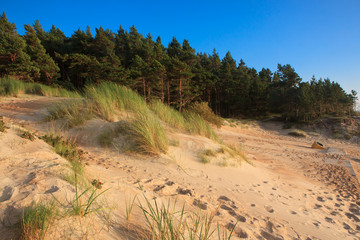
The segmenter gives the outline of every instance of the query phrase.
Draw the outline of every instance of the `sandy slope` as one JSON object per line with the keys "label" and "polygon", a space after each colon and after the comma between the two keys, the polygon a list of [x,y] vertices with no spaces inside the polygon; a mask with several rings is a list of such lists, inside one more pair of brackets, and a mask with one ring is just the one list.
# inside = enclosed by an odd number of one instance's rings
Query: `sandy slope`
{"label": "sandy slope", "polygon": [[[336,159],[342,162],[349,160],[355,165],[360,161],[359,146],[322,137],[309,137],[302,139],[288,136],[278,123],[267,123],[260,126],[242,125],[235,127],[225,126],[218,130],[218,135],[225,143],[241,145],[254,165],[243,163],[239,166],[222,166],[212,163],[205,165],[199,162],[198,153],[204,149],[218,149],[219,145],[205,138],[174,132],[170,133],[170,138],[179,142],[177,146],[171,146],[168,155],[159,158],[145,157],[123,153],[121,146],[127,140],[120,137],[116,147],[109,149],[100,148],[97,143],[97,135],[108,125],[103,121],[95,119],[90,121],[84,126],[73,129],[65,134],[76,139],[82,149],[86,152],[85,157],[86,171],[90,179],[97,178],[105,182],[104,188],[111,188],[101,200],[110,210],[102,214],[98,213],[86,218],[70,218],[60,220],[49,234],[50,238],[128,239],[136,239],[140,236],[125,225],[124,214],[126,201],[136,194],[141,202],[144,195],[150,198],[154,197],[161,201],[176,200],[180,207],[184,202],[188,208],[201,208],[203,213],[210,213],[220,206],[215,220],[229,229],[238,221],[234,238],[255,239],[360,239],[360,211],[358,197],[358,182],[343,168],[324,165],[323,159]],[[16,231],[9,227],[17,223],[23,207],[27,206],[32,200],[43,199],[50,196],[59,199],[72,198],[73,188],[61,178],[66,161],[53,153],[50,147],[40,140],[30,142],[20,138],[17,130],[13,127],[5,134],[0,134],[0,215],[2,222],[0,236],[16,237]],[[44,108],[53,100],[46,98],[39,97],[26,99],[9,98],[0,101],[0,116],[5,116],[5,121],[14,126],[22,125],[39,132],[45,132],[54,127],[40,122],[46,112]],[[319,140],[328,146],[346,149],[347,155],[331,154],[309,148],[314,140]],[[140,212],[137,207],[133,213],[131,223],[140,227],[144,222]]]}

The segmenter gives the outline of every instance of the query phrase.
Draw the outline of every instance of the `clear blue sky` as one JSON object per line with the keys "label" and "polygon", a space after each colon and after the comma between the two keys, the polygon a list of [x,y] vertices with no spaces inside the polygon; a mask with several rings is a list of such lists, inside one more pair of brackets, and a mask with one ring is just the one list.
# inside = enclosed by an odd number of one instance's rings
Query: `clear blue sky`
{"label": "clear blue sky", "polygon": [[277,64],[291,64],[303,79],[307,82],[313,74],[318,78],[328,77],[333,81],[339,82],[348,93],[353,88],[360,94],[360,0],[289,0],[257,1],[253,0],[215,1],[209,0],[201,1],[93,1],[30,1],[2,0],[0,11],[5,11],[10,21],[16,24],[20,34],[24,34],[23,25],[27,23],[32,24],[38,18],[45,30],[49,30],[52,24],[60,28],[69,37],[79,26],[84,30],[88,24],[93,30],[100,25],[116,32],[121,24],[127,30],[133,23],[139,31],[145,35],[150,32],[155,39],[159,34],[166,46],[174,35],[181,43],[183,39],[188,39],[193,48],[200,52],[211,53],[213,48],[217,50],[222,58],[228,50],[238,62],[242,57],[248,66],[260,70],[265,67],[275,71]]}

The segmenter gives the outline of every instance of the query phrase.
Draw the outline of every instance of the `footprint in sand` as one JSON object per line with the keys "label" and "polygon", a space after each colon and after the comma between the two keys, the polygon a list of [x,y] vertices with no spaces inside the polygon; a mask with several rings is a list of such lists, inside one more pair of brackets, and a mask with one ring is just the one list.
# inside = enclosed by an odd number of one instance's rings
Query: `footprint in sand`
{"label": "footprint in sand", "polygon": [[5,186],[4,190],[0,198],[0,202],[2,202],[10,200],[10,199],[12,196],[14,192],[13,188],[9,186]]}
{"label": "footprint in sand", "polygon": [[315,204],[314,209],[317,209],[322,208],[322,205],[318,204]]}
{"label": "footprint in sand", "polygon": [[335,222],[332,218],[326,217],[325,216],[325,220],[329,223],[335,223]]}
{"label": "footprint in sand", "polygon": [[268,205],[264,207],[266,210],[267,211],[270,213],[273,213],[274,211],[274,209],[272,208],[273,207]]}

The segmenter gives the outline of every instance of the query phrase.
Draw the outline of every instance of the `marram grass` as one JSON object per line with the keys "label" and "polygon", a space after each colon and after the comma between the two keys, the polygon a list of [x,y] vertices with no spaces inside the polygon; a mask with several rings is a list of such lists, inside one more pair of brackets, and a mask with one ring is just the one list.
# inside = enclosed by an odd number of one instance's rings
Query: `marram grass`
{"label": "marram grass", "polygon": [[94,106],[94,110],[99,117],[108,121],[114,121],[117,112],[127,111],[131,111],[135,112],[142,111],[146,110],[148,108],[144,99],[136,93],[130,89],[126,87],[118,85],[114,83],[108,82],[103,82],[102,84],[96,85],[87,86],[85,92],[85,97],[91,101]]}
{"label": "marram grass", "polygon": [[26,82],[6,77],[4,78],[0,78],[0,96],[12,96],[16,97],[23,93],[29,94],[33,94],[42,96],[57,97],[66,97],[77,98],[81,96],[76,92],[69,91],[62,88],[57,88],[48,86],[38,83]]}
{"label": "marram grass", "polygon": [[161,153],[166,153],[168,148],[168,139],[165,131],[161,123],[156,116],[155,116],[149,111],[144,111],[136,113],[135,120],[131,123],[130,127],[130,131],[134,137],[137,147],[138,151],[146,154],[157,155]]}

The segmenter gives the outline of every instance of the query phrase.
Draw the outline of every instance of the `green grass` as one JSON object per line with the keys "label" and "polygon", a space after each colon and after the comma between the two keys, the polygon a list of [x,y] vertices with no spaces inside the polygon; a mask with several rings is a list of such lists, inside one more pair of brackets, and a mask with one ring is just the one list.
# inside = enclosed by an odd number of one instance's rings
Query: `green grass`
{"label": "green grass", "polygon": [[160,119],[169,124],[169,125],[178,129],[184,129],[185,124],[185,120],[183,115],[179,112],[171,107],[165,104],[158,100],[156,100],[150,105],[151,109]]}
{"label": "green grass", "polygon": [[61,119],[65,119],[65,127],[70,128],[81,125],[85,124],[87,120],[91,119],[92,115],[91,106],[88,105],[87,102],[81,99],[76,99],[74,100],[67,100],[60,102],[62,103],[57,103],[48,109],[49,114],[47,116],[45,120],[49,121]]}
{"label": "green grass", "polygon": [[206,102],[195,102],[197,103],[193,103],[189,108],[189,110],[200,115],[204,120],[208,122],[217,126],[218,128],[222,126],[224,121],[221,117],[217,116],[208,105],[208,103]]}
{"label": "green grass", "polygon": [[134,137],[136,145],[136,149],[138,152],[153,155],[157,155],[161,153],[166,153],[168,148],[168,139],[165,131],[161,123],[156,116],[155,116],[149,111],[145,111],[136,113],[135,119],[131,122],[130,127],[130,132]]}
{"label": "green grass", "polygon": [[64,139],[62,136],[58,136],[51,134],[47,135],[45,135],[40,138],[53,147],[55,152],[70,162],[73,171],[80,175],[83,173],[83,167],[81,163],[82,156],[83,152],[77,148],[75,143],[68,139]]}
{"label": "green grass", "polygon": [[[214,222],[214,218],[220,206],[215,211],[209,215],[203,215],[201,212],[185,211],[185,205],[179,210],[176,209],[176,200],[172,205],[170,201],[166,204],[160,204],[155,200],[152,202],[145,197],[145,205],[140,204],[139,206],[143,213],[144,214],[148,230],[151,234],[151,239],[162,240],[168,239],[177,240],[189,239],[190,240],[203,240],[214,239],[216,230],[213,226]],[[227,240],[231,239],[232,234],[236,226],[236,223],[235,225],[229,234],[225,229],[221,230],[219,225],[217,225],[218,240]]]}
{"label": "green grass", "polygon": [[217,135],[215,133],[208,123],[207,123],[196,113],[188,111],[184,111],[183,114],[185,118],[185,129],[190,132],[188,133],[204,136],[208,138],[213,140],[218,141]]}
{"label": "green grass", "polygon": [[218,154],[217,153],[210,149],[206,149],[204,150],[200,152],[199,152],[198,156],[200,160],[200,162],[206,164],[206,163],[210,163],[211,161],[209,157],[214,157]]}
{"label": "green grass", "polygon": [[116,118],[116,114],[123,111],[130,111],[137,112],[146,110],[148,108],[144,99],[136,93],[130,89],[126,87],[118,85],[114,83],[107,82],[103,82],[102,84],[96,85],[87,86],[85,90],[85,95],[87,99],[89,99],[94,106],[94,110],[99,117],[108,121],[114,121]]}
{"label": "green grass", "polygon": [[76,92],[68,91],[64,89],[60,88],[52,87],[37,83],[27,82],[22,81],[5,77],[6,78],[0,78],[0,96],[12,96],[16,97],[23,93],[32,94],[43,96],[58,97],[66,97],[77,98],[81,96]]}
{"label": "green grass", "polygon": [[56,210],[54,202],[46,205],[42,203],[33,203],[29,207],[25,209],[22,216],[21,227],[21,239],[28,240],[35,240],[44,239],[47,231],[51,224],[51,223],[56,215]]}
{"label": "green grass", "polygon": [[21,136],[22,138],[27,139],[31,141],[34,141],[35,140],[35,136],[31,133],[29,131],[25,131]]}

